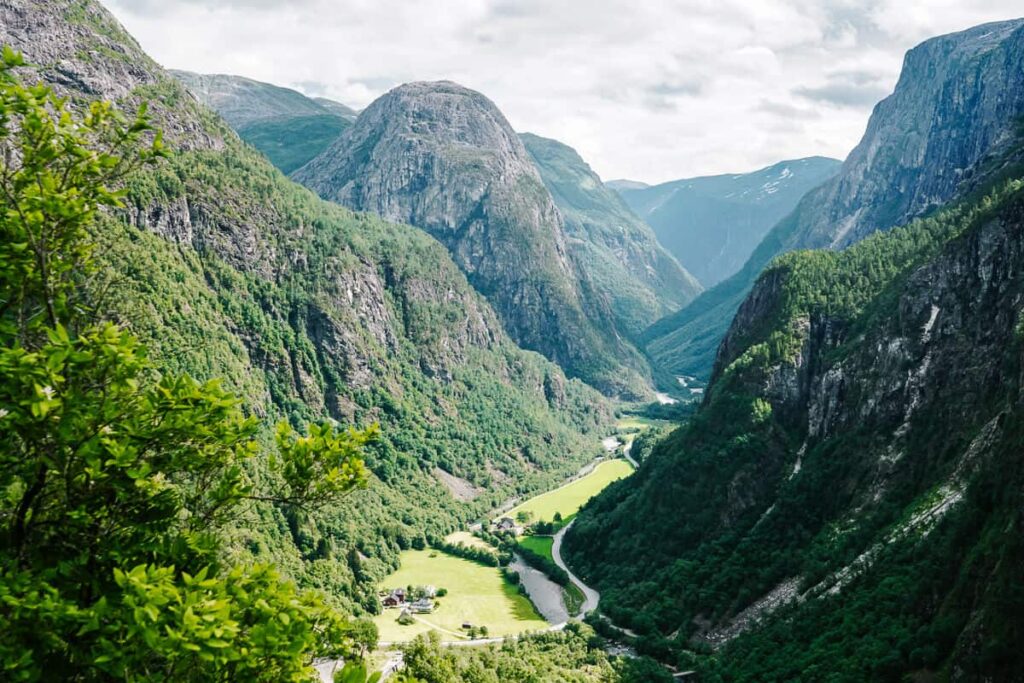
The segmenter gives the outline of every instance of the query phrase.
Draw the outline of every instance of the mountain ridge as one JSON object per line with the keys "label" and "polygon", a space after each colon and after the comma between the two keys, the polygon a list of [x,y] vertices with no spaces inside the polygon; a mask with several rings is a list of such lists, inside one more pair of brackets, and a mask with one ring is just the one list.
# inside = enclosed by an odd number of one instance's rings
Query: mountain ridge
{"label": "mountain ridge", "polygon": [[558,141],[529,133],[520,133],[521,138],[559,210],[565,223],[570,249],[575,249],[583,270],[592,276],[603,280],[600,286],[612,299],[612,309],[622,328],[633,338],[650,324],[664,315],[679,309],[699,292],[701,286],[659,243],[653,231],[630,211],[617,195],[606,188],[599,178],[573,148]]}
{"label": "mountain ridge", "polygon": [[345,105],[323,98],[311,98],[295,90],[239,76],[220,74],[202,74],[172,69],[169,73],[182,83],[202,103],[217,112],[246,141],[261,151],[284,173],[288,174],[318,154],[347,128],[356,117],[356,113]]}
{"label": "mountain ridge", "polygon": [[739,270],[769,229],[793,209],[804,194],[831,177],[841,162],[818,156],[780,161],[755,171],[688,178],[637,188],[622,188],[619,193],[630,207],[653,228],[660,242],[693,272],[705,287],[711,287]]}

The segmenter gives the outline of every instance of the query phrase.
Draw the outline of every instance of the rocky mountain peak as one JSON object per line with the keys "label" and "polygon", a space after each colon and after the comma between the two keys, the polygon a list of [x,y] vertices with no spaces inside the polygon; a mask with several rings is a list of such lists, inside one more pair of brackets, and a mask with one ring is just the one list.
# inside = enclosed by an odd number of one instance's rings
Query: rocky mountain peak
{"label": "rocky mountain peak", "polygon": [[647,364],[616,324],[607,293],[594,283],[569,253],[564,220],[524,145],[498,108],[484,95],[449,81],[409,83],[395,88],[373,102],[333,144],[292,176],[324,197],[355,209],[374,212],[391,221],[411,223],[443,242],[475,288],[491,300],[513,338],[527,348],[541,352],[574,374],[611,393],[644,394]]}

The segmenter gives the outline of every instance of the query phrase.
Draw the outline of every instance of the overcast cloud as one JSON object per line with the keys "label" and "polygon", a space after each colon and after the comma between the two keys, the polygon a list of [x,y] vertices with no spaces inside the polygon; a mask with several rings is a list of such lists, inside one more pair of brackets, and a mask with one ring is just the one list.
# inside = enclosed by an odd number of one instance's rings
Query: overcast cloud
{"label": "overcast cloud", "polygon": [[906,50],[930,36],[1022,14],[1019,0],[367,0],[103,0],[153,57],[166,66],[200,72],[237,74],[326,96],[360,109],[391,87],[407,81],[449,79],[481,91],[497,103],[516,129],[559,139],[576,148],[604,179],[629,178],[655,182],[687,176],[750,170],[783,159],[819,154],[843,158],[861,137],[873,104],[893,89]]}

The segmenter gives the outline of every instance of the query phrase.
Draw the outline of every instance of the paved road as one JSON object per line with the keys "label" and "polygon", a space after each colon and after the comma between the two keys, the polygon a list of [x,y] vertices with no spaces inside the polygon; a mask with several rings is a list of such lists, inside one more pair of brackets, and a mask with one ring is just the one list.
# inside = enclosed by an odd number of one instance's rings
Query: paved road
{"label": "paved road", "polygon": [[639,469],[639,463],[631,456],[631,450],[633,443],[632,439],[623,447],[623,455],[628,462],[633,465],[634,469]]}
{"label": "paved road", "polygon": [[552,547],[552,556],[555,564],[564,570],[568,575],[571,582],[579,588],[585,597],[578,616],[580,617],[584,616],[590,612],[597,609],[601,595],[595,590],[584,583],[569,570],[561,556],[561,549],[562,541],[566,532],[573,526],[574,521],[568,524],[555,534]]}

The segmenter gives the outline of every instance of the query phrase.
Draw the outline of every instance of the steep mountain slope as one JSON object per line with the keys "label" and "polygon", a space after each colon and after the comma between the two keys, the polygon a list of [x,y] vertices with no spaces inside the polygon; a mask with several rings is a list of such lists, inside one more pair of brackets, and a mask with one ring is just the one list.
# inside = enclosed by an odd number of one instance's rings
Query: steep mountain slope
{"label": "steep mountain slope", "polygon": [[661,320],[646,331],[643,338],[650,357],[674,373],[708,376],[716,347],[738,307],[763,268],[777,255],[793,249],[822,247],[841,248],[875,231],[888,229],[933,210],[978,185],[1020,156],[1015,144],[1024,110],[1024,19],[982,26],[929,40],[908,52],[895,92],[876,106],[863,139],[834,178],[807,194],[794,211],[771,230],[738,273],[711,289],[678,313]]}
{"label": "steep mountain slope", "polygon": [[605,187],[599,178],[572,148],[557,141],[526,133],[520,136],[564,220],[570,249],[575,255],[575,259],[594,280],[598,288],[609,293],[613,313],[626,331],[635,335],[659,318],[677,310],[700,292],[700,285],[658,242],[653,232],[626,207],[616,194]]}
{"label": "steep mountain slope", "polygon": [[311,98],[317,103],[324,107],[329,111],[350,121],[354,121],[357,118],[359,111],[339,102],[320,96]]}
{"label": "steep mountain slope", "polygon": [[271,162],[285,173],[290,173],[324,150],[355,119],[355,112],[344,105],[322,98],[310,98],[293,90],[232,75],[207,75],[181,71],[170,71],[172,75],[184,84],[199,101],[216,111],[245,140],[265,154]]}
{"label": "steep mountain slope", "polygon": [[635,477],[613,487],[581,512],[566,543],[574,565],[602,591],[602,609],[672,649],[696,641],[720,648],[715,657],[698,663],[709,680],[904,680],[1020,680],[1022,644],[1020,578],[1024,565],[1024,460],[1021,456],[1024,280],[1024,180],[1013,180],[927,219],[863,241],[842,252],[796,252],[777,260],[761,277],[739,311],[721,347],[708,399],[694,421],[657,446]]}
{"label": "steep mountain slope", "polygon": [[483,95],[450,82],[404,84],[375,100],[334,144],[292,176],[324,197],[358,210],[372,211],[388,219],[417,225],[445,245],[473,284],[494,306],[512,337],[523,346],[537,351],[607,393],[635,397],[647,394],[649,370],[642,355],[632,346],[610,307],[613,297],[575,261],[561,217],[521,141],[496,106]]}
{"label": "steep mountain slope", "polygon": [[840,166],[840,161],[823,157],[812,157],[781,162],[753,172],[684,179],[641,188],[620,186],[617,190],[629,207],[652,227],[659,241],[706,287],[711,287],[739,270],[768,231],[780,220],[793,210],[802,196],[834,175]]}
{"label": "steep mountain slope", "polygon": [[[22,51],[34,66],[24,77],[44,80],[79,102],[109,97],[128,110],[145,100],[173,152],[170,160],[130,178],[124,209],[106,218],[96,237],[104,270],[94,279],[114,315],[140,334],[163,367],[205,378],[220,376],[269,424],[281,417],[301,426],[308,419],[332,417],[343,423],[381,422],[384,437],[367,458],[375,477],[370,488],[320,516],[306,517],[275,505],[259,504],[238,525],[233,545],[239,558],[271,561],[303,583],[321,587],[333,602],[376,610],[375,584],[396,564],[398,551],[416,540],[443,534],[510,496],[547,485],[574,470],[592,455],[592,444],[610,420],[610,408],[597,392],[565,376],[557,366],[512,344],[490,306],[471,287],[443,247],[413,227],[392,224],[327,203],[285,178],[140,50],[139,46],[97,2],[76,0],[13,0],[0,4],[0,42]],[[266,476],[257,462],[251,476]]]}

